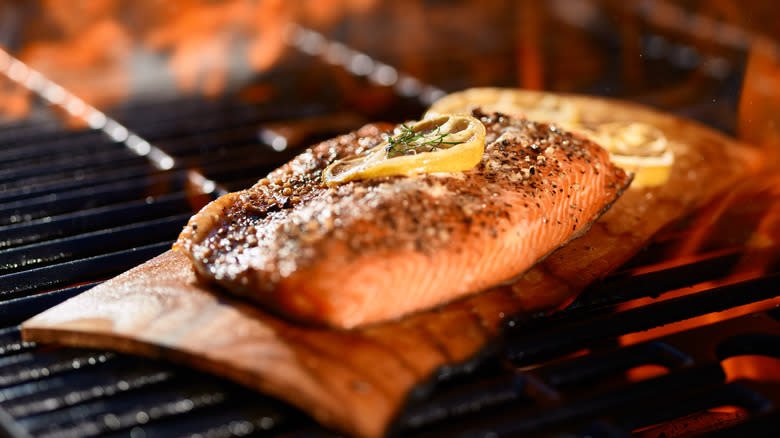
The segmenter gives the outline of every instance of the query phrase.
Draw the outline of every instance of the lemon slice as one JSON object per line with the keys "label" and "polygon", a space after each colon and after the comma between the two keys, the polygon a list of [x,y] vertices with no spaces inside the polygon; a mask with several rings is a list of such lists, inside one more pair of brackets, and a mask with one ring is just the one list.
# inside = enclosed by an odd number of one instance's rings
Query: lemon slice
{"label": "lemon slice", "polygon": [[469,113],[476,108],[480,108],[485,112],[498,112],[511,115],[523,115],[532,120],[558,124],[564,127],[576,125],[580,119],[579,109],[571,102],[553,94],[533,94],[516,90],[497,88],[473,88],[450,94],[436,101],[426,112],[426,118],[446,113]]}
{"label": "lemon slice", "polygon": [[323,180],[327,186],[331,186],[354,180],[396,175],[410,175],[420,173],[465,171],[475,167],[483,156],[486,131],[484,125],[477,119],[469,116],[444,114],[417,122],[410,125],[403,124],[395,130],[394,134],[362,156],[336,161],[323,170]]}
{"label": "lemon slice", "polygon": [[644,123],[634,122],[627,123],[621,122],[602,124],[588,134],[594,137],[600,145],[609,151],[613,162],[627,171],[634,172],[635,176],[631,188],[651,187],[664,184],[670,177],[674,156],[662,131],[655,127]]}

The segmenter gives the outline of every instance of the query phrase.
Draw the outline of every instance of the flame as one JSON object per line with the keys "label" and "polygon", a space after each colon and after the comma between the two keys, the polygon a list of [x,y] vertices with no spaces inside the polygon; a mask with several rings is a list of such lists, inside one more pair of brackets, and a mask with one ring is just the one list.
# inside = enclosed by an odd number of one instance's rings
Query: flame
{"label": "flame", "polygon": [[737,188],[730,191],[721,198],[709,205],[701,209],[696,216],[688,234],[683,238],[679,238],[680,244],[671,255],[672,260],[684,258],[693,257],[702,247],[705,240],[712,235],[714,228],[725,213],[739,201],[739,195],[745,191],[744,182]]}
{"label": "flame", "polygon": [[[41,0],[42,14],[30,23],[25,23],[28,27],[38,30],[41,35],[38,40],[32,40],[19,51],[18,58],[26,64],[85,101],[98,105],[115,102],[127,95],[129,79],[127,62],[131,47],[131,40],[129,32],[113,18],[118,13],[120,2],[115,0],[101,1],[59,2],[55,0]],[[12,87],[5,84],[0,92],[0,101],[4,102],[0,110],[7,115],[18,117],[26,115],[31,109],[31,96],[28,90],[18,86]],[[70,122],[81,125],[83,120],[71,118]]]}
{"label": "flame", "polygon": [[17,119],[25,117],[31,111],[31,104],[29,91],[20,85],[0,76],[0,113],[12,119]]}
{"label": "flame", "polygon": [[780,164],[780,50],[774,42],[758,38],[750,51],[738,109],[737,129],[739,137],[749,142],[762,147],[767,153],[770,162],[776,169]]}
{"label": "flame", "polygon": [[244,1],[233,1],[209,4],[202,4],[196,1],[185,1],[168,10],[171,14],[145,36],[145,44],[154,50],[161,51],[170,51],[169,65],[180,89],[189,92],[193,91],[200,85],[207,95],[215,94],[225,87],[229,52],[229,46],[233,35],[226,30],[232,27],[242,27],[250,14],[249,6]]}
{"label": "flame", "polygon": [[[766,173],[751,178],[751,183],[742,185],[722,201],[703,211],[699,219],[693,222],[693,230],[683,238],[689,241],[679,253],[673,254],[662,264],[644,268],[645,272],[688,263],[697,259],[734,251],[732,247],[699,255],[697,251],[706,246],[709,239],[714,239],[717,247],[724,248],[723,242],[718,242],[726,223],[730,238],[745,231],[746,237],[739,248],[740,257],[733,269],[722,278],[697,284],[692,287],[669,291],[656,298],[642,298],[624,303],[619,306],[619,311],[731,284],[738,283],[763,276],[780,260],[780,196],[780,175],[771,170]],[[750,304],[673,323],[638,333],[626,334],[619,339],[622,346],[646,341],[685,330],[714,323],[780,305],[780,297]],[[746,231],[733,226],[739,223],[744,224]]]}
{"label": "flame", "polygon": [[[514,36],[515,61],[473,62],[457,72],[475,86],[495,83],[508,66],[516,65],[517,85],[533,89],[552,87],[572,89],[576,83],[582,86],[603,76],[607,63],[580,34],[555,22],[555,9],[572,9],[573,2],[552,2],[548,5],[526,0],[509,6],[474,0],[441,7],[413,1],[381,2],[374,0],[304,0],[293,2],[278,0],[182,0],[174,2],[151,0],[124,2],[117,0],[81,0],[77,3],[40,0],[42,6],[24,23],[26,44],[16,56],[95,107],[103,108],[117,102],[140,86],[156,94],[171,76],[178,91],[214,96],[227,88],[235,68],[252,70],[241,74],[266,71],[279,63],[288,49],[285,42],[292,22],[320,30],[334,28],[344,17],[372,14],[365,24],[356,19],[345,31],[357,33],[362,43],[375,44],[371,27],[385,17],[395,23],[398,32],[382,34],[384,55],[401,71],[416,77],[434,76],[424,54],[459,48],[460,42],[443,41],[435,30],[444,22],[449,33],[460,35],[463,41],[475,40],[475,48],[486,31],[498,38]],[[696,44],[720,54],[715,46],[725,43],[703,17],[714,15],[739,32],[752,37],[750,26],[767,27],[766,15],[745,10],[732,0],[703,4],[695,20],[677,20],[666,1],[651,1],[652,9],[594,1],[568,12],[589,11],[592,20],[599,12],[617,19],[616,31],[624,42],[621,70],[622,81],[632,93],[649,85],[637,41],[647,22],[696,22],[689,32],[700,33]],[[17,116],[29,112],[30,96],[25,89],[0,82],[0,112]],[[762,88],[746,84],[740,126],[754,124],[741,132],[778,132],[751,128],[764,124],[751,108],[756,106],[751,97]],[[685,95],[710,92],[695,84],[696,74],[677,91]],[[753,56],[750,69],[770,73],[776,68]],[[163,58],[168,71],[149,74],[154,67],[148,60]],[[511,34],[495,27],[496,19],[513,23]],[[334,74],[334,81],[349,81],[349,74]],[[770,74],[761,84],[776,81],[776,74]],[[246,49],[236,56],[236,49]]]}
{"label": "flame", "polygon": [[521,23],[518,27],[518,52],[519,84],[524,88],[535,90],[541,90],[544,85],[544,64],[543,55],[540,50],[542,46],[541,44],[542,34],[544,27],[539,21],[542,16],[539,12],[539,5],[535,2],[526,1],[521,4],[518,20]]}
{"label": "flame", "polygon": [[[27,46],[20,56],[26,63],[86,102],[94,106],[101,106],[120,101],[129,94],[129,81],[127,60],[130,52],[130,41],[125,29],[112,20],[99,20],[71,39],[63,42],[34,43]],[[86,122],[74,117],[68,120],[73,124],[82,124]]]}
{"label": "flame", "polygon": [[[129,3],[112,0],[83,0],[74,3],[51,0],[41,0],[40,13],[26,23],[28,41],[15,55],[18,59],[91,105],[100,108],[116,104],[130,95],[133,80],[148,88],[150,93],[170,92],[161,88],[166,74],[172,76],[179,91],[200,93],[213,96],[227,89],[230,69],[236,68],[234,56],[237,47],[246,47],[246,51],[240,55],[252,71],[261,72],[275,66],[286,50],[285,33],[291,23],[300,21],[312,26],[330,27],[347,13],[359,13],[373,8],[377,0],[343,0],[286,2],[282,0],[227,0],[219,2],[200,0],[185,0],[174,2],[145,0]],[[0,113],[14,117],[21,117],[30,112],[32,97],[27,89],[3,78],[0,82]],[[151,56],[165,56],[169,72],[151,71],[155,68],[137,59]]]}

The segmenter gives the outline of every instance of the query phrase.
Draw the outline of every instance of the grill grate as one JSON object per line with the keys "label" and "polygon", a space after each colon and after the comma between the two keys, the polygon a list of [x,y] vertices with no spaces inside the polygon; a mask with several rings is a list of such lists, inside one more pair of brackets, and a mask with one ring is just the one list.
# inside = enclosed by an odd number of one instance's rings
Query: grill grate
{"label": "grill grate", "polygon": [[[222,191],[243,188],[295,152],[295,146],[355,128],[363,119],[334,105],[294,98],[295,93],[285,91],[286,103],[246,104],[235,94],[216,99],[188,96],[129,103],[115,110],[111,117],[176,159],[174,169],[162,170],[97,129],[66,130],[54,119],[27,120],[0,127],[0,159],[5,165],[0,171],[0,317],[7,328],[0,330],[0,434],[15,437],[231,437],[236,436],[336,437],[291,407],[218,378],[169,364],[111,352],[41,346],[22,342],[17,323],[166,250],[195,208]],[[390,433],[395,436],[454,437],[511,437],[523,435],[552,437],[771,436],[779,423],[780,315],[775,308],[780,287],[780,259],[777,246],[762,250],[770,255],[763,274],[744,279],[732,276],[756,250],[746,240],[705,242],[694,256],[677,260],[674,251],[691,237],[691,226],[670,230],[618,272],[594,286],[558,315],[508,319],[502,336],[470,361],[440,369],[429,381],[414,390]],[[279,122],[305,134],[281,148],[263,135],[264,129]],[[406,97],[425,101],[442,90],[399,76],[396,91],[411,83],[420,89]],[[743,374],[734,371],[752,367],[753,361],[738,362],[746,355],[777,361],[769,371]],[[663,39],[666,52],[657,52],[654,61],[663,70],[682,47]],[[297,27],[293,44],[306,51],[313,32]],[[607,93],[620,80],[608,75],[595,91]],[[713,109],[698,102],[680,111],[696,115]],[[760,198],[760,206],[780,202],[776,193]],[[652,35],[641,40],[650,54],[658,40]],[[420,114],[419,101],[402,116]],[[210,179],[220,184],[209,189],[203,184]],[[701,118],[724,119],[722,115],[703,114]],[[356,51],[344,63],[364,56]],[[610,36],[610,48],[622,43]],[[324,117],[328,123],[309,123]],[[755,230],[755,219],[745,229]]]}

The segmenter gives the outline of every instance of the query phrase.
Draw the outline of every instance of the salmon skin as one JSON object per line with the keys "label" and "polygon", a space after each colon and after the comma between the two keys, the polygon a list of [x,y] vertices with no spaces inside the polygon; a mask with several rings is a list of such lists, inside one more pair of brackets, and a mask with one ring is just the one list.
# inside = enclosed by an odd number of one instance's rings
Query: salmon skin
{"label": "salmon skin", "polygon": [[413,312],[431,308],[514,279],[557,248],[585,232],[630,183],[630,176],[610,162],[608,153],[591,140],[552,125],[497,113],[485,114],[475,111],[474,115],[485,125],[487,134],[482,160],[474,169],[463,172],[384,177],[355,181],[327,188],[321,180],[322,169],[335,160],[353,156],[380,144],[393,125],[367,125],[358,131],[315,145],[273,172],[250,188],[218,198],[192,217],[174,246],[190,259],[200,277],[298,322],[344,328],[394,319]]}

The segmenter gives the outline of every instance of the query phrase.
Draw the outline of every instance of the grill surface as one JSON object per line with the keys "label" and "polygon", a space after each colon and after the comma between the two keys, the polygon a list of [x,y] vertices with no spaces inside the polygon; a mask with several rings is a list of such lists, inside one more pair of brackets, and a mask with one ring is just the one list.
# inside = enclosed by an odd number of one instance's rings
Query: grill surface
{"label": "grill surface", "polygon": [[[0,299],[0,434],[16,437],[229,437],[236,436],[335,437],[289,406],[214,377],[173,365],[115,353],[22,343],[17,323],[166,250],[188,217],[205,202],[224,192],[248,186],[307,143],[355,128],[367,119],[364,113],[344,112],[343,101],[303,97],[288,86],[284,102],[249,103],[238,93],[217,98],[173,97],[126,104],[111,111],[111,117],[176,159],[174,168],[164,170],[97,129],[65,129],[59,120],[46,114],[0,127]],[[622,269],[589,289],[561,313],[531,318],[508,318],[501,337],[468,362],[444,368],[413,392],[390,432],[390,436],[459,437],[557,436],[572,437],[773,436],[780,419],[780,311],[780,252],[776,245],[755,245],[756,231],[777,232],[779,193],[771,188],[746,186],[665,232]],[[650,31],[638,40],[655,70],[693,71],[710,57],[654,32],[665,23],[642,3]],[[398,84],[391,119],[414,118],[439,90],[408,78],[405,87]],[[745,56],[738,52],[705,69],[709,79],[718,78],[714,93],[720,101],[734,104],[742,72],[729,61]],[[713,96],[711,87],[700,100],[688,101],[673,109],[731,132],[734,116],[705,105]],[[318,36],[300,27],[290,43],[308,55],[306,67],[334,75],[313,42]],[[607,75],[584,91],[613,95],[623,80]],[[578,21],[606,48],[621,45],[614,35],[589,28],[593,23]],[[369,72],[352,73],[363,78],[358,90],[384,89]],[[671,94],[664,90],[635,99],[662,105]],[[273,142],[280,132],[287,132],[285,148]],[[267,81],[287,84],[283,70]],[[571,15],[558,11],[563,22]]]}

